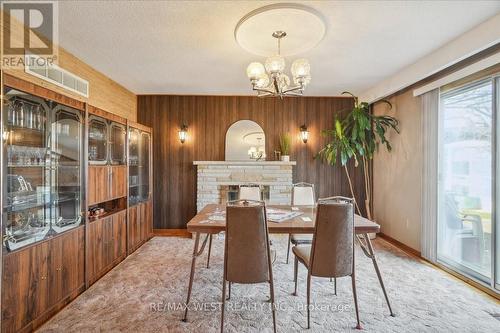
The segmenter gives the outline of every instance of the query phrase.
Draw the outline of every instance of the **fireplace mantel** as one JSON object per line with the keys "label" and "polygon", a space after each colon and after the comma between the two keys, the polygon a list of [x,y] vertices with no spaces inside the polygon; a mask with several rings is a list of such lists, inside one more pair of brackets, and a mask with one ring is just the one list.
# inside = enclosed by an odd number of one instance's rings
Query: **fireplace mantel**
{"label": "fireplace mantel", "polygon": [[271,204],[290,204],[293,172],[293,168],[297,163],[294,161],[285,162],[279,161],[194,161],[193,164],[197,166],[197,210],[200,211],[205,205],[213,203],[222,203],[227,200],[227,196],[224,192],[231,186],[236,186],[248,184],[256,184],[264,186],[269,189],[269,197],[268,202]]}
{"label": "fireplace mantel", "polygon": [[296,161],[282,162],[284,161],[194,161],[193,164],[196,165],[243,165],[241,166],[248,165],[252,166],[259,165],[272,165],[287,166],[291,166],[296,165]]}

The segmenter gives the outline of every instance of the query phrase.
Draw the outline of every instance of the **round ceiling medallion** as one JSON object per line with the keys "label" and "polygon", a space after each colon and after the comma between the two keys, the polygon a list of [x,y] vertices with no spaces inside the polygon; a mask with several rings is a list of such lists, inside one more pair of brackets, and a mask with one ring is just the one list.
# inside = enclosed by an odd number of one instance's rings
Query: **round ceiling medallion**
{"label": "round ceiling medallion", "polygon": [[305,52],[315,47],[324,37],[326,30],[326,26],[320,14],[315,10],[309,7],[298,4],[280,3],[262,7],[250,12],[241,19],[236,26],[234,33],[237,43],[243,48],[251,53],[262,56],[269,56],[277,53],[277,45],[276,40],[272,35],[277,31],[282,31],[286,32],[286,36],[281,40],[281,54],[284,56],[290,56]]}

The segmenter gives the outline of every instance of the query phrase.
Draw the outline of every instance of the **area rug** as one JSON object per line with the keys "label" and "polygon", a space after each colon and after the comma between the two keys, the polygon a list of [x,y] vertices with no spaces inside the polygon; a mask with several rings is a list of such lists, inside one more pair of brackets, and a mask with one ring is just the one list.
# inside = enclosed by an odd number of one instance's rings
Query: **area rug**
{"label": "area rug", "polygon": [[[210,268],[206,269],[206,252],[198,259],[188,322],[181,322],[189,277],[193,240],[182,238],[155,237],[131,255],[40,328],[41,332],[220,332],[220,305],[222,284],[223,240],[216,237],[214,241]],[[356,278],[361,320],[365,332],[500,332],[500,321],[493,316],[500,314],[500,306],[498,302],[442,271],[409,256],[381,239],[376,239],[374,244],[383,276],[396,316],[391,318],[370,259],[366,258],[360,248],[356,249]],[[299,296],[293,296],[293,260],[285,264],[287,237],[272,235],[273,249],[278,254],[273,267],[277,308],[278,332],[299,332],[306,330],[306,269],[299,266]],[[312,291],[311,332],[344,332],[357,331],[350,278],[338,279],[337,296],[329,279],[312,278]],[[269,289],[267,284],[254,285],[233,285],[231,299],[227,304],[225,327],[225,332],[272,332],[272,319],[268,301]]]}

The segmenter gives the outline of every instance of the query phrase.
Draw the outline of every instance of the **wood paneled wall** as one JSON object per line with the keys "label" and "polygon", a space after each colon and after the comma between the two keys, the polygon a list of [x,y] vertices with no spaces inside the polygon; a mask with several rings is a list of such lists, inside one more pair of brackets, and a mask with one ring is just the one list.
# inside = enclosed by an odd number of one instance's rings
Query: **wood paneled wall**
{"label": "wood paneled wall", "polygon": [[[332,167],[313,158],[327,140],[320,135],[321,130],[332,127],[335,114],[352,106],[352,99],[337,97],[305,97],[284,99],[231,96],[185,96],[154,95],[150,96],[138,96],[138,122],[153,128],[155,135],[153,144],[154,176],[154,229],[185,228],[186,223],[196,214],[196,167],[191,163],[195,160],[224,160],[225,134],[231,124],[242,119],[249,119],[255,121],[264,129],[266,136],[266,152],[271,160],[274,150],[278,149],[279,135],[288,132],[293,136],[291,159],[298,161],[294,171],[294,182],[304,181],[315,184],[319,198],[334,195],[350,195],[347,179],[342,167]],[[363,181],[361,168],[350,167],[353,172],[353,180],[357,193],[363,193]],[[299,126],[305,123],[310,131],[309,141],[305,145],[299,138]],[[179,143],[178,130],[183,123],[188,124],[188,140],[183,144]],[[364,198],[357,198],[359,202],[364,202]]]}
{"label": "wood paneled wall", "polygon": [[[29,74],[24,71],[24,66],[20,64],[14,67],[6,67],[2,66],[2,71],[8,74],[51,90],[83,102],[86,102],[94,106],[128,119],[132,121],[136,121],[137,109],[137,98],[135,94],[79,59],[79,58],[67,51],[62,47],[58,47],[57,65],[66,70],[88,81],[89,83],[89,97],[87,98]],[[13,29],[12,36],[12,40],[22,43],[23,35],[18,33],[23,33],[23,29]],[[22,23],[11,17],[11,24],[18,25]],[[4,21],[0,20],[1,29],[4,29]],[[11,27],[6,27],[9,32]]]}

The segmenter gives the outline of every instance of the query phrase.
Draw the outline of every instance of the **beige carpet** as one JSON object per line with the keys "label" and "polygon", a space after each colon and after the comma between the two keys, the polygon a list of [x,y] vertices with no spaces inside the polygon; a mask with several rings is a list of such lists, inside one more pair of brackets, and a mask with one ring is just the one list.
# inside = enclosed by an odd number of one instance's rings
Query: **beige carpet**
{"label": "beige carpet", "polygon": [[[157,237],[148,242],[40,328],[40,332],[218,332],[220,328],[220,310],[218,303],[221,297],[223,250],[223,240],[215,239],[210,269],[206,269],[206,251],[197,264],[192,300],[199,309],[190,311],[188,324],[181,321],[188,281],[193,241],[189,239]],[[357,281],[360,313],[364,331],[371,332],[500,332],[500,322],[491,315],[500,313],[500,305],[496,302],[443,272],[413,259],[381,240],[376,240],[375,245],[379,261],[396,317],[390,316],[370,260],[357,248]],[[333,284],[327,279],[313,278],[312,299],[316,304],[316,309],[312,311],[310,332],[355,331],[355,316],[349,277],[340,279],[338,285],[338,296],[333,295]],[[273,267],[277,301],[279,306],[277,317],[279,332],[298,332],[306,328],[305,295],[305,268],[299,269],[299,297],[292,296],[293,286],[293,263],[285,265],[286,238],[273,236],[274,247],[278,252],[278,258]],[[231,302],[226,313],[226,332],[272,332],[272,318],[266,302],[268,291],[267,284],[249,286],[233,285]]]}

